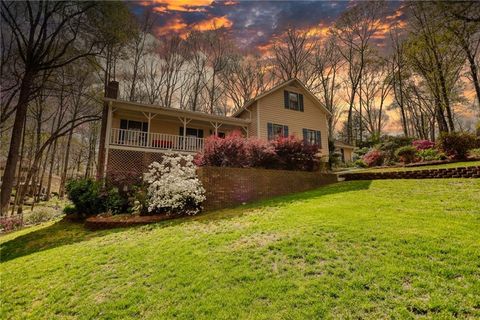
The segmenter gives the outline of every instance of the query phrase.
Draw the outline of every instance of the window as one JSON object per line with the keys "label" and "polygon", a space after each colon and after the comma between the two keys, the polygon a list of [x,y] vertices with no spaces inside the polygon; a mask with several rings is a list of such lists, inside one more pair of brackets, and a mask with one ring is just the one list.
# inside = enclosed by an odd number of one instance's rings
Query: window
{"label": "window", "polygon": [[[218,131],[217,134],[218,137],[221,138],[225,138],[226,135],[225,132],[222,132]],[[210,135],[214,135],[216,133],[212,130],[210,130]]]}
{"label": "window", "polygon": [[303,95],[295,92],[284,91],[285,108],[298,111],[304,111],[303,104]]}
{"label": "window", "polygon": [[280,137],[287,137],[288,135],[288,126],[277,124],[269,123],[267,124],[268,136],[268,140],[274,140]]}
{"label": "window", "polygon": [[139,131],[148,132],[148,123],[146,122],[135,121],[131,120],[121,119],[120,124],[120,128],[122,129]]}
{"label": "window", "polygon": [[148,128],[148,123],[146,122],[137,121],[124,119],[120,119],[120,126],[119,137],[119,142],[123,144],[136,145],[142,146],[146,145],[147,140]]}
{"label": "window", "polygon": [[304,129],[303,130],[303,137],[304,141],[310,144],[315,144],[319,146],[321,149],[321,132],[316,130]]}
{"label": "window", "polygon": [[[189,137],[193,137],[202,138],[204,137],[203,132],[204,134],[203,129],[190,128],[186,128],[186,136]],[[179,130],[179,135],[182,136],[183,136],[183,127],[180,127]]]}

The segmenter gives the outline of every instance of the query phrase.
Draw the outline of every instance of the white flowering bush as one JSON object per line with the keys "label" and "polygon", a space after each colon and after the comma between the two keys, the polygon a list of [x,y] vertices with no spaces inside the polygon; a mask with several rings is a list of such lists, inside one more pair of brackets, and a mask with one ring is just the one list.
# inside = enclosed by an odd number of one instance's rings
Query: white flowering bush
{"label": "white flowering bush", "polygon": [[147,183],[148,213],[158,213],[177,214],[184,213],[189,215],[193,215],[199,212],[201,208],[201,203],[206,199],[205,194],[205,190],[202,185],[196,174],[196,167],[193,163],[193,157],[189,155],[183,155],[165,154],[161,163],[153,162],[149,167],[149,171],[145,174],[144,178]]}

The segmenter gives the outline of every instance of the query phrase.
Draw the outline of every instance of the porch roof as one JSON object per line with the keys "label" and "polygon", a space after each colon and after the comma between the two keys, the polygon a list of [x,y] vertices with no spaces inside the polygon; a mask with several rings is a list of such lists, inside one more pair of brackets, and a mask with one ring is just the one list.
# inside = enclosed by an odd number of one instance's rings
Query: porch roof
{"label": "porch roof", "polygon": [[200,121],[211,122],[217,122],[234,126],[245,127],[252,121],[249,119],[234,118],[232,117],[208,114],[203,112],[193,111],[174,108],[169,108],[156,105],[133,102],[109,98],[104,98],[104,100],[110,103],[112,107],[132,111],[137,111],[147,113],[157,114],[175,117],[183,117]]}

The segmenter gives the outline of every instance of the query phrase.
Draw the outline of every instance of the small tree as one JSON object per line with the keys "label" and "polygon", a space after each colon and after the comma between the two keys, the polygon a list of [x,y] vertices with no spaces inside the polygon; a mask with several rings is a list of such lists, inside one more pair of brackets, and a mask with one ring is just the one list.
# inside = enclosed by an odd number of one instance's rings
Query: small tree
{"label": "small tree", "polygon": [[201,204],[206,198],[204,194],[205,190],[202,185],[196,174],[196,167],[193,163],[193,157],[189,155],[181,155],[165,154],[161,163],[153,162],[149,167],[149,172],[145,175],[145,179],[148,185],[147,191],[148,205],[148,213],[184,214],[193,215],[201,211]]}

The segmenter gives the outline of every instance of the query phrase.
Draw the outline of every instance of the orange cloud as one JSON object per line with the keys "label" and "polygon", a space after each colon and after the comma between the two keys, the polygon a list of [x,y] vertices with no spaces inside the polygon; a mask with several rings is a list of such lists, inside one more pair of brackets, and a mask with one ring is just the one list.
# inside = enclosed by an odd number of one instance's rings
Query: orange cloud
{"label": "orange cloud", "polygon": [[174,32],[174,33],[178,33],[183,34],[187,26],[188,26],[181,18],[177,17],[170,20],[164,25],[156,28],[156,34],[159,36]]}
{"label": "orange cloud", "polygon": [[321,24],[317,25],[319,26],[314,26],[308,29],[307,34],[308,36],[319,37],[324,37],[328,36],[329,32],[329,27]]}
{"label": "orange cloud", "polygon": [[229,20],[226,16],[222,16],[220,17],[214,17],[210,19],[201,21],[196,24],[195,27],[197,30],[202,31],[212,30],[218,28],[230,28],[233,24],[233,22]]}
{"label": "orange cloud", "polygon": [[211,0],[155,0],[151,1],[144,1],[140,2],[141,5],[146,6],[153,6],[154,8],[153,10],[157,12],[176,11],[188,12],[205,11],[205,7],[209,6],[214,2]]}

